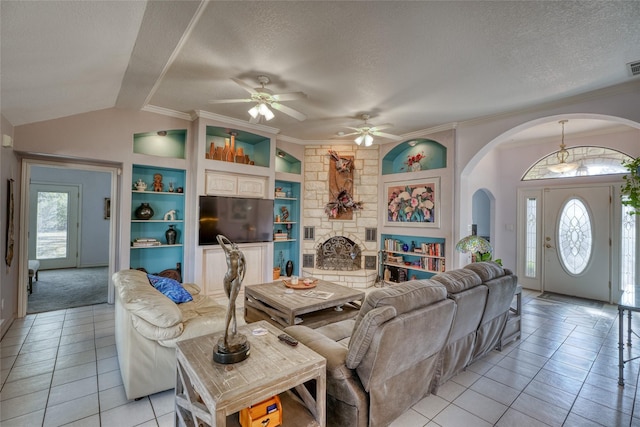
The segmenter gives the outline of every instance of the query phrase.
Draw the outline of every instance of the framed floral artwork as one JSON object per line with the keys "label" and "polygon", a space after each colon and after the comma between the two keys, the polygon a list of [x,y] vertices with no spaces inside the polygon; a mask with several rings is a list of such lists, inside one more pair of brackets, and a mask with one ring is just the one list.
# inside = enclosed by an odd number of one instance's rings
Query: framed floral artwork
{"label": "framed floral artwork", "polygon": [[409,226],[432,227],[439,228],[440,224],[440,179],[437,177],[410,181],[389,183],[385,187],[387,198],[387,211],[384,223],[388,226]]}

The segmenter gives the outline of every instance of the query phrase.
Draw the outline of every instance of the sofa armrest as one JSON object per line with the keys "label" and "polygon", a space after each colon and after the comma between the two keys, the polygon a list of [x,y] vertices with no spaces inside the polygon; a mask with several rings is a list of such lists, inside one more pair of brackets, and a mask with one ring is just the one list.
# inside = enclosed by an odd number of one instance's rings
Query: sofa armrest
{"label": "sofa armrest", "polygon": [[347,348],[317,331],[302,325],[286,327],[283,331],[295,338],[301,343],[310,348],[325,358],[327,362],[326,368],[327,378],[344,379],[353,377],[353,371],[346,367],[346,358],[348,350]]}

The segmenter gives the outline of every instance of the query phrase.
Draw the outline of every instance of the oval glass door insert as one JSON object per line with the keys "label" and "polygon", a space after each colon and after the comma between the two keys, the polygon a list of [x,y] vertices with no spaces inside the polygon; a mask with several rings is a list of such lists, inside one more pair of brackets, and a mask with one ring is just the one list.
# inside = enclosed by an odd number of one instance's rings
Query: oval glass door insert
{"label": "oval glass door insert", "polygon": [[587,267],[593,248],[592,221],[588,210],[584,203],[578,198],[572,198],[567,201],[559,216],[558,233],[557,237],[559,258],[566,271],[573,275],[577,275],[583,272]]}

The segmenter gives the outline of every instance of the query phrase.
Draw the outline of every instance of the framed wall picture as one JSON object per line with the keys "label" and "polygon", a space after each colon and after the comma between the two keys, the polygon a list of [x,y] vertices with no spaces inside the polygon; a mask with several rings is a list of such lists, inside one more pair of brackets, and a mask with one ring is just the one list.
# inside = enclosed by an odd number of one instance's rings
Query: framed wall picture
{"label": "framed wall picture", "polygon": [[439,228],[440,224],[440,177],[434,177],[417,180],[387,183],[385,186],[385,193],[387,196],[387,211],[384,223],[387,226],[434,227]]}

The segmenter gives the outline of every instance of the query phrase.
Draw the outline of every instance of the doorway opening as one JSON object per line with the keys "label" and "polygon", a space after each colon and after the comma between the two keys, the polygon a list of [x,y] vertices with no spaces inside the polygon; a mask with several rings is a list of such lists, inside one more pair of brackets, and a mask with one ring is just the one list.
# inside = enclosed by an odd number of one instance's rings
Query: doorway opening
{"label": "doorway opening", "polygon": [[110,278],[114,271],[116,231],[115,210],[118,169],[114,167],[24,159],[23,164],[23,182],[29,184],[22,187],[22,206],[23,218],[28,221],[21,235],[21,258],[39,264],[37,275],[32,275],[32,284],[28,287],[29,275],[26,261],[21,260],[20,269],[19,316],[31,313],[51,311],[101,303],[113,303],[113,287]]}

